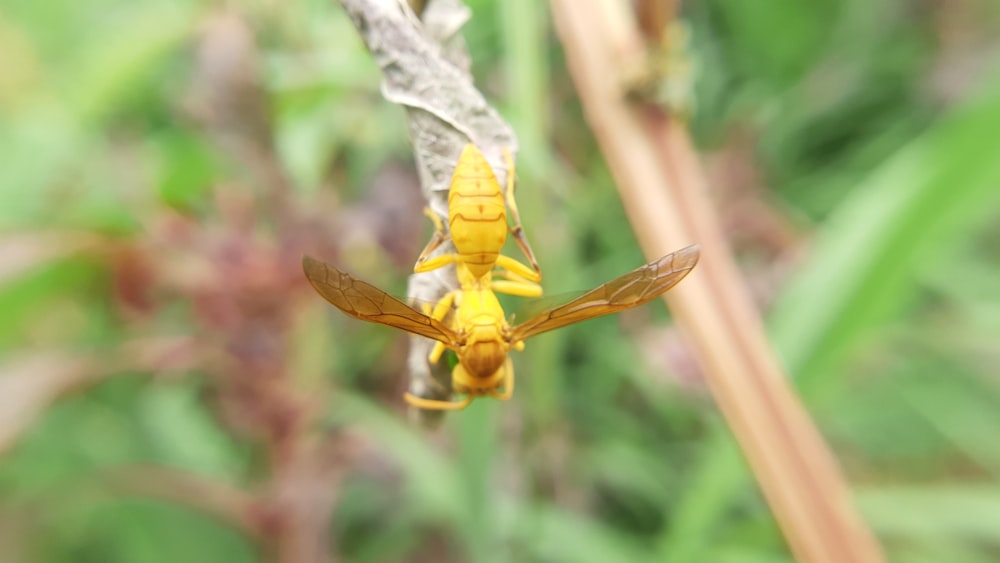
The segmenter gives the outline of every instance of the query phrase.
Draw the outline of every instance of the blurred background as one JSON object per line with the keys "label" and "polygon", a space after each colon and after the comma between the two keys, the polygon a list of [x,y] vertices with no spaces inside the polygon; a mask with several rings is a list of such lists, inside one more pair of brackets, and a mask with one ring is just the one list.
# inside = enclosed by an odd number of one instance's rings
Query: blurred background
{"label": "blurred background", "polygon": [[[401,296],[413,261],[429,235],[401,109],[380,98],[379,72],[339,5],[332,1],[198,3],[193,0],[9,2],[0,15],[0,561],[80,562],[405,561],[788,561],[788,549],[702,384],[698,370],[659,304],[538,336],[515,359],[519,387],[511,403],[482,400],[429,431],[407,422],[403,403],[407,338],[398,331],[346,318],[316,296],[300,274],[299,257],[307,251]],[[990,0],[708,1],[685,4],[669,100],[689,116],[720,214],[788,370],[856,492],[857,504],[894,562],[993,561],[1000,557],[1000,323],[1000,5]],[[472,18],[464,29],[478,86],[516,128],[521,141],[519,201],[527,234],[540,259],[548,294],[589,288],[645,263],[583,115],[542,2],[471,0]]]}

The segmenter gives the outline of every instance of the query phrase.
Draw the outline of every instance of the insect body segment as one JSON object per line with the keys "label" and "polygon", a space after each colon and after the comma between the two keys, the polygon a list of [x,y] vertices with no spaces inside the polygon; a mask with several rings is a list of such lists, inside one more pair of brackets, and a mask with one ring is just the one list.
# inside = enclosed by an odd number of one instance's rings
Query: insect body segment
{"label": "insect body segment", "polygon": [[[541,272],[533,253],[524,236],[514,197],[515,174],[513,160],[509,151],[504,151],[508,166],[506,196],[501,190],[495,174],[483,154],[472,144],[468,144],[461,153],[453,175],[449,191],[448,234],[440,219],[429,210],[424,210],[435,225],[435,234],[418,258],[414,268],[415,273],[427,272],[451,264],[463,264],[477,283],[506,293],[523,296],[539,296],[543,292],[537,282],[541,280]],[[530,267],[501,253],[509,232],[513,237],[531,263]],[[450,238],[457,252],[430,257],[431,253]],[[498,266],[502,270],[495,275],[505,278],[493,286],[491,277]],[[507,215],[509,209],[515,227],[508,226]]]}
{"label": "insect body segment", "polygon": [[464,150],[455,169],[448,195],[449,209],[449,224],[452,240],[462,261],[478,279],[493,271],[507,236],[509,228],[507,224],[505,202],[498,182],[489,164],[473,144],[468,144]]}

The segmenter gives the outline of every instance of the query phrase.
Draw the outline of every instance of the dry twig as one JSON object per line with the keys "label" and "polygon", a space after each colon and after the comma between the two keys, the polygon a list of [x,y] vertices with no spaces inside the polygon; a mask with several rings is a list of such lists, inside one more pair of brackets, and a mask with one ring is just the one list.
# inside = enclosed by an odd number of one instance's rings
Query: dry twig
{"label": "dry twig", "polygon": [[703,248],[700,267],[665,298],[690,339],[718,404],[740,444],[780,524],[794,554],[802,561],[839,563],[881,561],[880,548],[855,511],[846,485],[830,452],[790,386],[765,335],[763,324],[748,294],[706,193],[703,172],[683,125],[649,104],[628,104],[621,84],[608,77],[609,70],[621,67],[621,61],[642,59],[644,49],[640,33],[624,1],[610,0],[598,1],[585,10],[571,0],[552,0],[552,8],[571,71],[591,125],[615,177],[628,215],[647,256],[653,257],[697,241]]}

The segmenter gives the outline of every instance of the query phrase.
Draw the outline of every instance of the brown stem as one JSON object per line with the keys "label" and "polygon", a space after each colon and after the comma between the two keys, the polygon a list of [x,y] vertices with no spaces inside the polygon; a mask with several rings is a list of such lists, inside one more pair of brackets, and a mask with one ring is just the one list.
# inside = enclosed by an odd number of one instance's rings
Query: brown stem
{"label": "brown stem", "polygon": [[703,172],[684,127],[654,107],[628,104],[619,85],[608,73],[626,61],[642,57],[642,38],[623,1],[605,0],[585,10],[571,0],[551,0],[554,17],[586,114],[616,179],[626,209],[645,253],[651,258],[691,243],[700,243],[703,254],[698,268],[665,298],[694,347],[716,401],[739,442],[796,558],[806,562],[871,562],[883,560],[880,548],[853,508],[847,487],[832,455],[789,384],[765,336],[763,324],[749,296],[707,195]]}

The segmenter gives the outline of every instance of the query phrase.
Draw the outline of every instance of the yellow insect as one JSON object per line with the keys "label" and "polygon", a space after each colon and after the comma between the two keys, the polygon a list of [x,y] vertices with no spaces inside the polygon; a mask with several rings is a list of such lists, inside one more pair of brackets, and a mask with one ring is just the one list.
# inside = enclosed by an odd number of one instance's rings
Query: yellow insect
{"label": "yellow insect", "polygon": [[[413,272],[420,273],[455,264],[459,288],[443,296],[433,308],[423,311],[438,321],[444,321],[454,305],[458,307],[452,318],[452,327],[470,326],[477,321],[476,315],[486,312],[491,319],[502,318],[504,314],[492,291],[521,296],[537,297],[542,294],[540,269],[532,251],[525,238],[514,196],[515,174],[513,159],[509,151],[504,150],[507,167],[506,194],[502,193],[495,175],[484,155],[471,143],[465,146],[457,162],[448,192],[449,228],[447,235],[438,216],[428,209],[424,210],[435,226],[435,233],[416,261]],[[531,268],[501,253],[509,232],[531,264]],[[439,408],[448,403],[421,398],[407,393],[406,398],[409,403],[422,408]],[[427,358],[436,365],[447,346],[439,340]],[[457,251],[431,257],[431,253],[450,238]],[[508,208],[514,225],[510,226],[507,219]],[[475,357],[486,357],[483,352]],[[503,279],[493,280],[494,275]]]}
{"label": "yellow insect", "polygon": [[[363,320],[384,324],[435,340],[456,352],[459,361],[452,373],[452,386],[455,391],[466,395],[465,399],[453,402],[425,399],[406,394],[409,403],[420,408],[440,410],[461,410],[479,396],[490,396],[503,400],[509,399],[514,390],[514,374],[508,354],[511,349],[522,349],[525,338],[581,321],[621,311],[646,303],[670,289],[691,271],[700,256],[697,246],[691,246],[665,256],[603,285],[563,305],[546,311],[517,326],[510,326],[494,293],[484,284],[476,284],[474,276],[459,280],[463,286],[456,299],[458,303],[451,326],[406,304],[371,285],[320,261],[307,257],[303,258],[303,269],[313,288],[332,304],[347,314]],[[473,276],[469,269],[459,267],[459,276]]]}
{"label": "yellow insect", "polygon": [[[445,295],[437,304],[420,312],[370,285],[309,257],[302,262],[308,279],[321,295],[346,313],[362,319],[386,324],[437,340],[428,360],[435,364],[448,346],[456,351],[459,361],[452,372],[452,389],[468,396],[457,402],[426,399],[407,393],[404,398],[412,405],[425,409],[452,410],[464,408],[477,396],[489,395],[506,401],[513,393],[514,375],[508,353],[511,348],[521,350],[527,337],[567,324],[631,307],[652,299],[679,281],[697,261],[697,249],[686,249],[676,254],[681,263],[674,265],[672,254],[591,292],[561,308],[554,309],[515,328],[509,327],[503,310],[493,291],[523,296],[538,296],[542,294],[540,270],[524,235],[514,197],[514,165],[509,151],[505,151],[508,169],[505,197],[487,160],[473,144],[466,145],[457,163],[449,190],[449,234],[436,214],[426,211],[436,227],[434,235],[417,260],[413,271],[424,272],[454,264],[460,288]],[[531,268],[501,253],[509,232],[531,264]],[[450,237],[457,251],[430,257]],[[660,272],[660,268],[669,257],[671,270]],[[566,311],[564,319],[554,320],[558,311]],[[507,224],[508,208],[515,226]],[[600,301],[601,291],[610,292],[604,300]],[[443,323],[451,311],[450,324]],[[494,275],[505,279],[493,280]]]}

